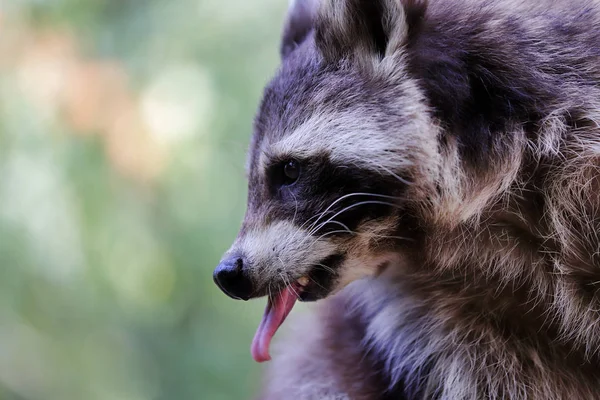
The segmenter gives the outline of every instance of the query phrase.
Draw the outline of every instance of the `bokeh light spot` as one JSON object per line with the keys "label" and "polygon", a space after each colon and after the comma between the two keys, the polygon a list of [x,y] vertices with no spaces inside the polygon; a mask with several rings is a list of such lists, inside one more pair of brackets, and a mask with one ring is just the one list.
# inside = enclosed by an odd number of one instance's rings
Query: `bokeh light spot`
{"label": "bokeh light spot", "polygon": [[149,86],[143,95],[142,102],[142,114],[145,122],[153,136],[161,143],[168,143],[177,142],[195,135],[205,134],[210,125],[214,102],[215,93],[212,88],[210,76],[206,70],[197,65],[179,65],[167,69],[160,73]]}

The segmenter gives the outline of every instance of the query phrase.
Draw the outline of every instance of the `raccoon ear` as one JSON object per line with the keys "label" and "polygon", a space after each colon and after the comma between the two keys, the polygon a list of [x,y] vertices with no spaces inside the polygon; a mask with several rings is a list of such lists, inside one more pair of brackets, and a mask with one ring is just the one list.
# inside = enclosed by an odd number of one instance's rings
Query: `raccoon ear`
{"label": "raccoon ear", "polygon": [[284,59],[298,47],[308,36],[314,27],[314,22],[320,0],[290,0],[290,4],[286,22],[284,26],[280,51],[281,57]]}
{"label": "raccoon ear", "polygon": [[334,62],[340,59],[348,58],[369,62],[374,56],[380,59],[397,51],[418,31],[421,23],[424,19],[427,7],[427,0],[325,0],[315,20],[315,39],[318,47],[326,60]]}

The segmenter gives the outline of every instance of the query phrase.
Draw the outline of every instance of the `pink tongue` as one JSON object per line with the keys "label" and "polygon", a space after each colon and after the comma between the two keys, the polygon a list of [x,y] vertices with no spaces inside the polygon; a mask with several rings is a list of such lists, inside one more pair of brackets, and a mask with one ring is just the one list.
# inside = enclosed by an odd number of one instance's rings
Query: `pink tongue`
{"label": "pink tongue", "polygon": [[292,309],[297,299],[298,288],[294,286],[287,287],[280,292],[273,301],[269,298],[263,317],[254,337],[251,347],[252,358],[257,362],[264,362],[270,360],[269,347],[272,338],[287,316]]}

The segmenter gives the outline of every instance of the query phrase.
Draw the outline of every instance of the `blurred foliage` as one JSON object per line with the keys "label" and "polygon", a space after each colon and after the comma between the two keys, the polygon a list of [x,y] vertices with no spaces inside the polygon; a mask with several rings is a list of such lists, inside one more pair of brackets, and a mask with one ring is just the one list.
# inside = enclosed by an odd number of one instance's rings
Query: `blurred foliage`
{"label": "blurred foliage", "polygon": [[245,205],[244,159],[254,113],[262,88],[278,62],[278,40],[286,4],[283,0],[0,0],[0,323],[0,399],[120,400],[239,399],[251,398],[259,385],[260,371],[249,355],[250,342],[265,301],[242,303],[229,300],[212,284],[212,269],[235,236]]}

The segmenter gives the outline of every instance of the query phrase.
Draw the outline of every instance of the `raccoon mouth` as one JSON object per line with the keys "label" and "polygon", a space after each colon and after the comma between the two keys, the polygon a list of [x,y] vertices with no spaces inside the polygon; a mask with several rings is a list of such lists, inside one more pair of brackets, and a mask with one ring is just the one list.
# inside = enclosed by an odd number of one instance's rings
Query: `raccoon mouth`
{"label": "raccoon mouth", "polygon": [[297,299],[299,299],[309,281],[308,277],[304,276],[286,287],[273,297],[269,296],[262,320],[255,334],[251,347],[252,358],[257,362],[263,362],[271,360],[269,349],[271,340],[277,331],[291,311]]}
{"label": "raccoon mouth", "polygon": [[251,352],[253,359],[258,363],[271,360],[269,349],[271,341],[277,331],[291,311],[297,300],[304,301],[314,301],[326,297],[331,291],[333,284],[335,267],[344,260],[342,255],[333,255],[324,260],[324,262],[319,264],[312,268],[310,273],[298,279],[291,284],[287,285],[278,293],[274,296],[269,296],[263,317],[253,339],[251,347]]}

